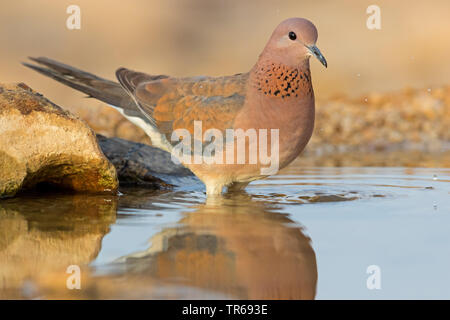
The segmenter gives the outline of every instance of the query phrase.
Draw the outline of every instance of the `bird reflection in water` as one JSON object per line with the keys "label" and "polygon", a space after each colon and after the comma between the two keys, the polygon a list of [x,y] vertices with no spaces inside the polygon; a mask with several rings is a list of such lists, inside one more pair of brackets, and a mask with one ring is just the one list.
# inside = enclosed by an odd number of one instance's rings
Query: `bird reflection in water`
{"label": "bird reflection in water", "polygon": [[165,284],[183,288],[183,298],[206,298],[210,297],[249,299],[313,299],[316,293],[317,271],[315,254],[311,246],[311,240],[303,232],[302,227],[295,223],[277,209],[276,204],[256,200],[246,193],[241,193],[220,197],[208,198],[204,204],[193,206],[193,211],[185,213],[176,226],[166,228],[150,238],[151,245],[148,250],[131,254],[121,259],[127,273],[156,279]]}
{"label": "bird reflection in water", "polygon": [[[171,192],[160,194],[147,191],[125,191],[122,197],[86,196],[72,196],[19,198],[3,201],[0,207],[0,254],[1,261],[0,273],[5,281],[0,281],[0,297],[6,298],[87,299],[217,299],[313,299],[316,293],[317,271],[315,255],[310,240],[303,232],[302,227],[296,224],[281,212],[277,204],[260,198],[255,198],[243,192],[205,199],[202,195],[196,199],[191,193]],[[124,242],[123,233],[110,228],[113,224],[126,224],[142,214],[158,212],[162,214],[160,203],[181,204],[182,217],[177,223],[163,228],[159,233],[147,235],[151,244],[147,250],[126,255],[107,266],[92,266],[102,248],[103,237],[109,232],[108,237]],[[80,265],[82,272],[82,290],[68,290],[66,286],[67,277],[66,268],[72,264]],[[140,208],[140,215],[124,214],[130,208]],[[26,289],[31,280],[33,290]]]}

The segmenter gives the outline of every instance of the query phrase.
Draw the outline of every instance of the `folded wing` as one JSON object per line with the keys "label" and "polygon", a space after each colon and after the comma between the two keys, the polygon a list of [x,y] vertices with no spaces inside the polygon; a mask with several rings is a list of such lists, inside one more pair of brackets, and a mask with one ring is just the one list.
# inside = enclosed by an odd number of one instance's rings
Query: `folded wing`
{"label": "folded wing", "polygon": [[203,77],[175,78],[164,76],[156,77],[122,68],[116,72],[118,80],[134,100],[141,111],[153,125],[158,132],[164,135],[170,145],[172,133],[177,129],[187,129],[192,135],[194,131],[194,121],[201,121],[203,133],[207,130],[213,128],[225,132],[225,129],[233,127],[234,119],[244,104],[248,73],[222,77]]}

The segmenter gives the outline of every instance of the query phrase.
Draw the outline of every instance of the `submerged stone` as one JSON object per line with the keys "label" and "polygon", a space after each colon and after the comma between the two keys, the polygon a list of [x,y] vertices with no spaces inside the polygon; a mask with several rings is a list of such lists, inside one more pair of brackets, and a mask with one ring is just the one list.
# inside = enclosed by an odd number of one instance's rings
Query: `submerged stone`
{"label": "submerged stone", "polygon": [[101,135],[97,135],[98,141],[101,148],[106,156],[116,168],[121,187],[122,186],[136,186],[153,189],[170,188],[175,185],[185,185],[190,183],[199,181],[190,170],[179,164],[175,164],[171,159],[171,155],[167,152],[149,145],[134,142],[119,138],[107,138]]}

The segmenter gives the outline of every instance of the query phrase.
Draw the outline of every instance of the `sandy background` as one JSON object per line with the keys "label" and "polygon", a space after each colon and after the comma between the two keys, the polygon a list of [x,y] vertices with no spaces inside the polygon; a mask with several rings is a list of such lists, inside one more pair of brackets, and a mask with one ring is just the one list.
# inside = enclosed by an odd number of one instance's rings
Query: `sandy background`
{"label": "sandy background", "polygon": [[[312,63],[314,84],[319,98],[339,93],[358,95],[366,92],[395,90],[407,87],[435,86],[450,83],[450,18],[450,0],[420,1],[375,1],[349,0],[339,1],[199,0],[154,0],[150,1],[134,0],[125,1],[109,0],[85,1],[21,0],[17,1],[3,0],[0,12],[0,34],[3,44],[0,53],[0,82],[23,81],[64,105],[79,105],[79,95],[19,65],[27,56],[47,56],[82,68],[105,77],[114,78],[114,72],[120,65],[153,73],[164,73],[172,75],[221,75],[246,71],[252,66],[275,26],[285,18],[296,16],[306,17],[315,23],[319,31],[318,44],[330,64],[326,70],[317,62]],[[366,7],[375,3],[381,7],[382,30],[370,30],[366,29]],[[78,4],[81,9],[81,30],[68,30],[64,24],[67,18],[66,9],[69,4]]]}
{"label": "sandy background", "polygon": [[[196,75],[222,75],[248,71],[254,63],[276,25],[286,18],[296,16],[306,17],[315,23],[319,31],[318,46],[328,60],[329,68],[325,69],[318,61],[312,61],[312,72],[319,113],[314,142],[325,140],[332,144],[350,140],[344,135],[340,135],[332,121],[320,122],[320,109],[335,116],[334,122],[341,122],[341,109],[365,120],[365,108],[370,108],[376,115],[380,104],[372,96],[386,94],[388,107],[380,117],[387,118],[396,107],[403,113],[413,113],[413,117],[399,116],[388,128],[384,121],[362,123],[361,128],[372,126],[373,131],[363,135],[368,139],[384,141],[389,135],[396,144],[407,136],[404,132],[381,134],[382,130],[392,131],[398,127],[396,123],[413,124],[407,134],[416,133],[422,130],[432,131],[425,139],[447,139],[444,120],[448,121],[447,86],[450,82],[450,0],[423,1],[383,0],[374,1],[352,0],[331,1],[211,0],[131,0],[127,1],[107,0],[86,1],[23,0],[17,1],[3,0],[0,12],[0,35],[3,45],[0,51],[0,82],[24,82],[59,105],[74,112],[86,120],[96,131],[109,136],[114,135],[138,141],[149,142],[144,133],[98,101],[83,98],[83,94],[42,76],[20,64],[28,56],[46,56],[78,67],[104,77],[114,79],[115,70],[122,66],[150,73],[181,76]],[[381,7],[381,30],[369,30],[366,26],[367,14],[366,9],[371,3]],[[72,3],[81,7],[81,30],[66,29],[67,8]],[[424,111],[431,113],[432,122],[422,129]],[[349,120],[342,132],[354,132],[354,120]],[[434,100],[424,103],[422,97],[431,91]],[[419,90],[410,96],[408,87]],[[328,130],[332,133],[318,140]],[[437,127],[441,128],[439,134],[433,131]],[[339,136],[337,140],[333,140],[334,132]],[[389,98],[392,91],[396,99]]]}

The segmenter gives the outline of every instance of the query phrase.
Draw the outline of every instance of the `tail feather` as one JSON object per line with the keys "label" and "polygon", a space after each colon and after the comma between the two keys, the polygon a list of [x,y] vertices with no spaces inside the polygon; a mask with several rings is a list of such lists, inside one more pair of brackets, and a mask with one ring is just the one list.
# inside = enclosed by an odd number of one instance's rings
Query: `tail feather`
{"label": "tail feather", "polygon": [[[34,58],[29,58],[38,64],[23,63],[25,66],[68,86],[84,93],[92,97],[107,103],[118,110],[124,116],[138,127],[142,128],[151,139],[154,145],[166,151],[170,152],[172,147],[167,141],[164,135],[158,131],[152,119],[142,110],[137,101],[134,100],[133,92],[135,88],[134,82],[124,81],[120,76],[118,77],[122,84],[101,78],[95,75],[44,57]],[[134,76],[133,79],[144,79],[150,81],[168,77],[163,75],[152,76],[128,70]],[[122,70],[126,70],[122,68],[118,70],[119,75]]]}
{"label": "tail feather", "polygon": [[92,97],[107,103],[119,109],[124,115],[135,116],[142,116],[142,114],[131,97],[119,83],[111,81],[62,63],[53,60],[48,58],[42,57],[37,58],[29,57],[29,59],[37,63],[38,65],[24,62],[23,65],[68,86],[84,93]]}

